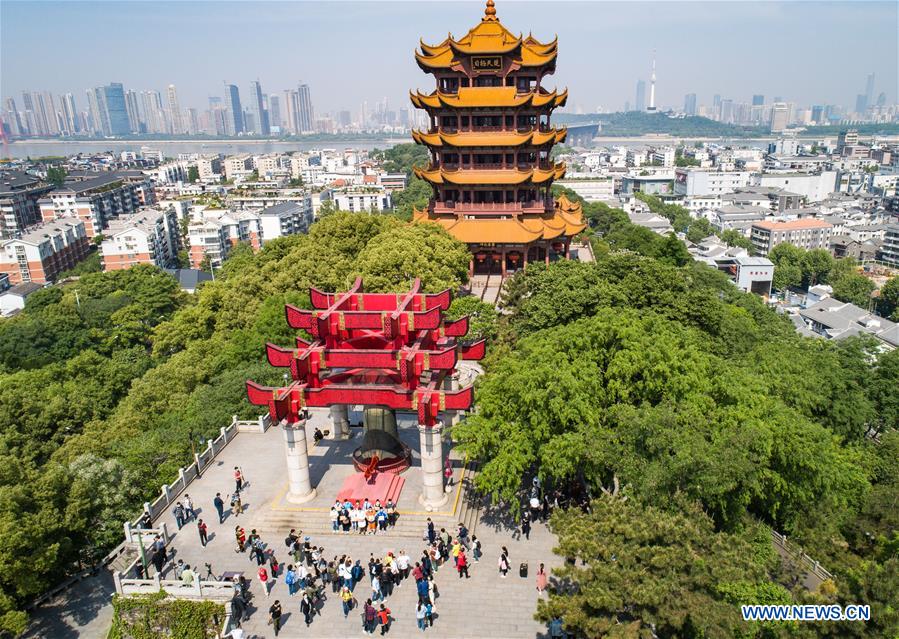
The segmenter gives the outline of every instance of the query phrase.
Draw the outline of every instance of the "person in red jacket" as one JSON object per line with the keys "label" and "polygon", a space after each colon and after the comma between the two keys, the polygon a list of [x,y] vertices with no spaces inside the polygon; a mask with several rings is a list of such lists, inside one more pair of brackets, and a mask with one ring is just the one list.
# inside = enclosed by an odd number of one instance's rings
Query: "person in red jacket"
{"label": "person in red jacket", "polygon": [[384,604],[381,604],[377,614],[378,621],[381,627],[380,633],[383,637],[389,630],[391,618],[390,619],[391,612],[389,608],[386,608]]}
{"label": "person in red jacket", "polygon": [[456,566],[459,574],[459,578],[461,579],[464,573],[465,578],[469,578],[468,567],[468,561],[464,551],[460,551],[457,557],[457,562]]}

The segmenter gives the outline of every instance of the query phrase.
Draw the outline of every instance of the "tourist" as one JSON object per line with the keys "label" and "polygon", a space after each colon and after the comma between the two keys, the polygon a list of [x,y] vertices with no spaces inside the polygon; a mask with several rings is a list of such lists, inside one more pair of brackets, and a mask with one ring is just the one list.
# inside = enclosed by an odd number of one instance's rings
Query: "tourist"
{"label": "tourist", "polygon": [[260,566],[257,575],[260,582],[267,598],[269,595],[269,578],[267,570],[264,566]]}
{"label": "tourist", "polygon": [[173,508],[172,513],[174,515],[176,524],[179,531],[185,523],[185,512],[181,502],[177,502],[175,507]]}
{"label": "tourist", "polygon": [[185,494],[183,498],[183,502],[185,513],[185,522],[189,521],[196,518],[196,513],[191,499],[189,494]]}
{"label": "tourist", "polygon": [[304,590],[307,586],[309,576],[309,572],[304,564],[299,564],[296,569],[296,581],[299,589]]}
{"label": "tourist", "polygon": [[178,559],[175,563],[173,567],[174,576],[176,580],[180,580],[182,575],[185,568],[184,560]]}
{"label": "tourist", "polygon": [[238,628],[244,619],[246,608],[244,602],[239,596],[239,588],[230,602],[230,610],[232,621]]}
{"label": "tourist", "polygon": [[422,573],[424,578],[429,578],[433,572],[433,563],[431,559],[430,555],[427,550],[424,550],[420,561]]}
{"label": "tourist", "polygon": [[433,544],[435,542],[436,536],[435,528],[432,520],[428,516],[427,521],[427,539],[429,544]]}
{"label": "tourist", "polygon": [[181,574],[180,578],[183,583],[188,586],[193,585],[194,581],[197,580],[197,576],[195,572],[190,568],[190,566],[185,564],[184,569]]}
{"label": "tourist", "polygon": [[456,565],[459,575],[460,580],[464,574],[465,578],[469,578],[468,567],[468,561],[464,551],[460,551],[456,560]]}
{"label": "tourist", "polygon": [[291,563],[287,568],[284,578],[285,583],[288,588],[288,593],[291,597],[294,593],[294,586],[297,580],[297,576],[293,565]]}
{"label": "tourist", "polygon": [[549,516],[550,504],[547,495],[544,494],[542,501],[541,521],[545,524]]}
{"label": "tourist", "polygon": [[469,542],[468,538],[469,532],[466,526],[460,521],[457,531],[457,536],[461,544],[467,549],[469,546]]}
{"label": "tourist", "polygon": [[528,541],[531,528],[531,523],[529,513],[525,512],[522,517],[521,528],[521,533]]}
{"label": "tourist", "polygon": [[365,521],[368,534],[376,534],[376,512],[373,507],[369,507],[365,514]]}
{"label": "tourist", "polygon": [[365,512],[357,503],[357,507],[353,508],[351,514],[353,525],[353,530],[358,532],[361,534],[365,534],[366,530],[365,519]]}
{"label": "tourist", "polygon": [[340,512],[336,504],[331,507],[329,516],[331,521],[332,527],[332,532],[338,532]]}
{"label": "tourist", "polygon": [[446,486],[448,487],[452,486],[453,482],[453,472],[452,463],[449,457],[447,457],[445,465],[444,475],[446,479]]}
{"label": "tourist", "polygon": [[433,614],[435,607],[432,601],[425,604],[425,620],[428,627],[433,627]]}
{"label": "tourist", "polygon": [[320,441],[324,439],[324,435],[318,426],[314,430],[313,438],[315,444],[319,443]]}
{"label": "tourist", "polygon": [[402,581],[408,578],[410,572],[411,558],[404,550],[400,550],[400,553],[397,558],[396,562]]}
{"label": "tourist", "polygon": [[472,536],[472,552],[474,560],[477,563],[482,555],[481,544],[480,540],[478,540],[476,536]]}
{"label": "tourist", "polygon": [[424,604],[420,600],[417,605],[416,612],[416,618],[418,626],[421,631],[424,631],[426,627],[426,622],[425,615],[426,613]]}
{"label": "tourist", "polygon": [[279,573],[280,566],[278,562],[273,553],[270,554],[269,564],[272,578],[276,579]]}
{"label": "tourist", "polygon": [[454,565],[458,565],[458,557],[462,551],[462,547],[460,542],[457,540],[453,542],[451,550],[451,555],[454,561]]}
{"label": "tourist", "polygon": [[344,562],[338,563],[337,572],[341,586],[346,587],[352,591],[353,589],[353,580],[351,574],[351,564],[349,558]]}
{"label": "tourist", "polygon": [[200,541],[202,546],[205,547],[207,543],[207,525],[200,518],[197,523],[197,527],[199,534]]}
{"label": "tourist", "polygon": [[237,547],[236,552],[245,552],[245,546],[246,538],[245,529],[238,525],[235,528],[235,535],[237,543]]}
{"label": "tourist", "polygon": [[396,509],[394,504],[392,500],[388,500],[386,507],[387,518],[388,524],[391,528],[395,525],[397,517]]}
{"label": "tourist", "polygon": [[242,506],[241,497],[239,492],[235,492],[232,496],[230,501],[231,509],[232,514],[236,517],[242,512]]}
{"label": "tourist", "polygon": [[368,634],[373,634],[376,617],[376,611],[372,604],[372,602],[369,598],[365,603],[362,618],[363,616],[363,630]]}
{"label": "tourist", "polygon": [[354,598],[352,592],[348,587],[345,586],[340,589],[340,597],[342,604],[344,617],[347,618],[349,613],[353,606]]}
{"label": "tourist", "polygon": [[157,574],[161,574],[163,567],[165,563],[165,556],[163,550],[154,550],[151,556],[151,563],[154,567]]}
{"label": "tourist", "polygon": [[388,516],[386,511],[383,507],[377,511],[376,518],[378,530],[384,533],[387,529]]}
{"label": "tourist", "polygon": [[371,581],[372,596],[371,597],[372,601],[378,601],[382,596],[381,590],[380,579],[377,575],[373,574]]}
{"label": "tourist", "polygon": [[430,601],[429,586],[429,582],[427,579],[423,579],[418,581],[416,587],[420,602],[426,603]]}
{"label": "tourist", "polygon": [[548,577],[545,571],[544,564],[540,562],[538,571],[536,577],[536,588],[538,593],[542,593],[546,589]]}
{"label": "tourist", "polygon": [[554,617],[549,623],[549,635],[551,639],[562,639],[563,635],[563,626],[562,621],[559,617]]}
{"label": "tourist", "polygon": [[311,625],[313,618],[315,609],[314,608],[314,602],[308,593],[304,593],[301,600],[300,609],[304,616],[304,620],[307,627]]}
{"label": "tourist", "polygon": [[411,569],[411,574],[415,582],[421,581],[424,577],[423,571],[420,562],[416,562],[414,568]]}
{"label": "tourist", "polygon": [[213,501],[219,519],[219,523],[222,524],[224,520],[224,502],[222,498],[220,493],[216,493],[216,495]]}
{"label": "tourist", "polygon": [[287,536],[284,540],[285,546],[290,553],[293,548],[294,544],[298,537],[296,533],[296,530],[292,528]]}
{"label": "tourist", "polygon": [[351,588],[352,591],[357,583],[358,584],[364,576],[364,569],[362,568],[360,560],[357,559],[352,567],[351,572],[352,579],[353,585]]}
{"label": "tourist", "polygon": [[234,468],[235,492],[238,493],[244,488],[244,478],[243,474],[241,470],[237,465]]}
{"label": "tourist", "polygon": [[227,634],[223,635],[223,639],[230,637],[232,639],[244,639],[244,630],[239,627],[235,627],[230,630]]}
{"label": "tourist", "polygon": [[437,591],[436,581],[434,579],[430,579],[427,581],[428,585],[428,600],[432,605],[436,603],[436,598],[440,595]]}
{"label": "tourist", "polygon": [[389,608],[386,608],[384,604],[381,604],[377,614],[378,623],[380,624],[380,635],[382,636],[389,632],[389,628],[391,619],[391,612]]}
{"label": "tourist", "polygon": [[274,635],[277,637],[279,632],[282,612],[280,602],[278,599],[273,604],[269,609],[269,624],[273,626]]}
{"label": "tourist", "polygon": [[508,556],[508,552],[507,548],[503,545],[502,550],[500,557],[498,561],[499,572],[501,573],[502,578],[506,578],[509,568],[510,568]]}

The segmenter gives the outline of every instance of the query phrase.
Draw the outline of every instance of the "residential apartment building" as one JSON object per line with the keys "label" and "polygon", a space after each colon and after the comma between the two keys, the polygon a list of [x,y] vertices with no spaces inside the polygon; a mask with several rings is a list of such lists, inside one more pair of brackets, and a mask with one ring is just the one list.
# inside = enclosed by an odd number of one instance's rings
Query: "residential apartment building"
{"label": "residential apartment building", "polygon": [[60,220],[44,223],[17,238],[0,242],[0,273],[6,273],[12,285],[26,282],[45,283],[54,281],[59,273],[73,267],[87,256],[89,249],[89,242],[84,223],[80,220]]}
{"label": "residential apartment building", "polygon": [[878,252],[878,259],[892,266],[899,268],[899,224],[888,224],[885,229],[883,241]]}
{"label": "residential apartment building", "polygon": [[145,209],[138,213],[120,218],[111,222],[104,234],[104,240],[100,246],[104,271],[127,269],[137,264],[150,264],[163,268],[174,267],[177,263],[177,254],[179,242],[177,214],[174,209],[159,210]]}
{"label": "residential apartment building", "polygon": [[674,189],[674,195],[689,197],[730,193],[749,185],[751,176],[749,171],[710,171],[699,169],[693,169],[675,168]]}
{"label": "residential apartment building", "polygon": [[787,243],[806,249],[829,248],[832,225],[816,218],[803,218],[789,221],[762,221],[754,223],[751,228],[750,239],[759,254],[766,255],[778,244]]}
{"label": "residential apartment building", "polygon": [[83,223],[88,237],[93,237],[101,233],[111,219],[134,212],[142,205],[152,204],[155,199],[154,191],[145,176],[138,180],[114,173],[110,173],[70,183],[49,192],[46,197],[39,200],[41,217],[45,221],[67,218],[79,218]]}
{"label": "residential apartment building", "polygon": [[222,158],[217,155],[212,156],[206,156],[198,158],[197,162],[198,172],[200,180],[204,182],[217,181],[221,179],[223,172],[223,165]]}
{"label": "residential apartment building", "polygon": [[333,201],[337,209],[351,212],[366,211],[387,211],[393,206],[390,194],[384,188],[371,187],[355,188],[349,187],[341,190],[331,189],[328,198]]}
{"label": "residential apartment building", "polygon": [[190,246],[188,251],[191,268],[201,268],[204,260],[208,255],[211,266],[216,267],[220,266],[227,257],[232,244],[228,241],[227,231],[218,220],[205,220],[188,225],[188,241]]}
{"label": "residential apartment building", "polygon": [[758,186],[779,188],[799,195],[805,198],[807,202],[819,202],[825,200],[832,193],[838,190],[838,171],[823,171],[819,173],[790,172],[764,173],[759,176],[757,182]]}
{"label": "residential apartment building", "polygon": [[43,183],[39,178],[23,172],[16,171],[0,174],[0,239],[10,239],[18,236],[25,232],[26,228],[41,221],[41,216],[38,201],[53,189],[52,185]]}
{"label": "residential apartment building", "polygon": [[302,233],[307,231],[313,220],[311,199],[304,203],[296,202],[284,202],[261,210],[258,214],[262,244],[278,237]]}
{"label": "residential apartment building", "polygon": [[246,155],[244,156],[227,157],[223,162],[223,169],[225,177],[230,180],[245,177],[249,175],[253,172],[253,160],[252,156]]}

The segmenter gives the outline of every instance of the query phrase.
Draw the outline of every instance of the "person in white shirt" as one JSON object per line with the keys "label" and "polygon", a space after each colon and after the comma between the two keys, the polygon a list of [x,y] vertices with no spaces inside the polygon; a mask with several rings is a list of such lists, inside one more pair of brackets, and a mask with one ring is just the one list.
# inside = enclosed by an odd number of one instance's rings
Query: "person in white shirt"
{"label": "person in white shirt", "polygon": [[403,580],[404,579],[408,578],[411,566],[411,557],[407,554],[402,549],[396,559],[397,568],[401,571]]}

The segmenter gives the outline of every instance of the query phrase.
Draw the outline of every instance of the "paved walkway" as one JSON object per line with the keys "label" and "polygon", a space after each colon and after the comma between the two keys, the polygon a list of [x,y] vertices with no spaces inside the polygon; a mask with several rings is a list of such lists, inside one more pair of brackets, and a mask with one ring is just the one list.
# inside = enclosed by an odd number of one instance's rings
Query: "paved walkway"
{"label": "paved walkway", "polygon": [[[290,598],[281,579],[276,581],[270,597],[266,598],[255,578],[257,567],[246,554],[235,553],[234,528],[237,522],[249,531],[256,526],[280,560],[288,559],[283,540],[290,528],[307,529],[315,545],[324,545],[326,558],[347,553],[367,564],[368,557],[405,550],[414,558],[420,557],[423,544],[416,530],[424,531],[425,514],[417,504],[420,479],[417,430],[410,419],[400,419],[401,438],[414,449],[413,467],[404,473],[406,483],[399,501],[400,522],[394,532],[371,536],[332,534],[321,524],[343,477],[351,471],[349,452],[361,438],[361,429],[353,428],[354,440],[347,442],[326,441],[311,450],[310,467],[313,483],[319,487],[319,496],[310,503],[285,509],[282,497],[286,487],[283,437],[276,426],[264,434],[240,433],[219,456],[214,464],[186,490],[209,528],[209,542],[206,548],[201,547],[194,522],[174,534],[171,545],[175,557],[205,573],[206,562],[217,576],[225,571],[243,571],[252,581],[253,602],[258,608],[243,628],[259,637],[273,637],[272,628],[266,625],[269,602],[279,599],[285,612],[281,637],[344,637],[362,632],[360,616],[354,611],[344,620],[339,602],[330,593],[311,628],[306,628],[299,610],[299,598]],[[541,523],[534,524],[530,540],[515,539],[503,516],[484,512],[475,533],[481,541],[484,557],[470,568],[471,579],[459,579],[450,561],[435,577],[439,594],[434,627],[423,633],[416,627],[414,582],[403,584],[386,602],[395,619],[388,636],[412,638],[421,634],[437,637],[493,639],[542,636],[546,626],[533,620],[537,597],[534,579],[539,562],[557,566],[558,560],[551,552],[555,539]],[[233,490],[233,466],[241,466],[249,482],[244,494],[245,512],[236,518],[229,515],[219,525],[212,501],[217,491],[225,496]],[[462,502],[453,493],[447,507],[431,515],[438,527],[454,532]],[[72,613],[62,605],[42,610],[39,628],[60,627],[61,619]],[[513,568],[505,580],[498,575],[497,562],[502,544],[508,547]],[[31,636],[104,636],[90,628],[76,626],[72,635],[33,631]],[[93,613],[98,625],[108,624],[111,613],[97,601]],[[367,575],[356,589],[358,600],[370,595]],[[313,415],[312,424],[328,428],[324,414]],[[169,511],[162,518],[171,530],[177,530],[173,517]],[[528,563],[528,578],[518,577],[518,565]],[[108,589],[98,589],[93,594],[99,601],[108,595]],[[457,482],[462,462],[456,462]],[[68,603],[77,605],[76,597]]]}

